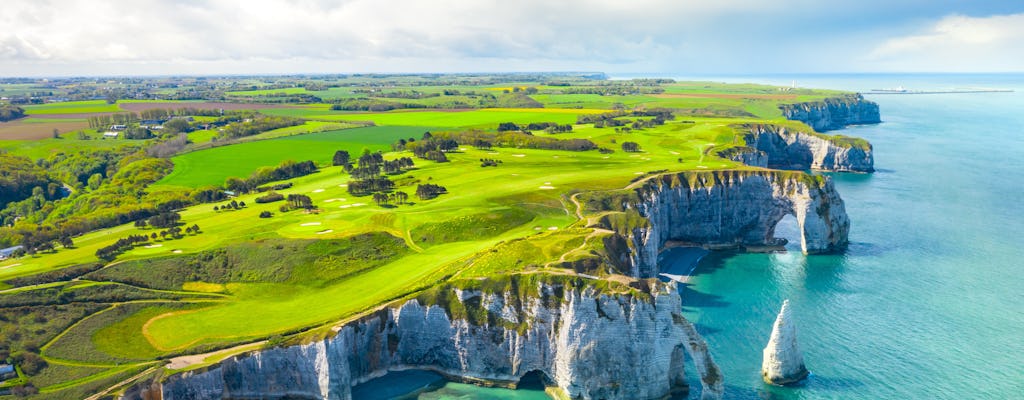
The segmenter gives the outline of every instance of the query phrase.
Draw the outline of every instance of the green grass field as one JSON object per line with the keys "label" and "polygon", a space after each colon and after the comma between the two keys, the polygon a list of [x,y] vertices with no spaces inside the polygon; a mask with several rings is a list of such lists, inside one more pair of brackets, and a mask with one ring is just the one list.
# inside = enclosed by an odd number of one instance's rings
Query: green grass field
{"label": "green grass field", "polygon": [[[146,191],[185,191],[208,185],[222,185],[227,177],[246,177],[260,167],[279,165],[283,160],[313,160],[321,171],[289,180],[293,186],[279,193],[308,195],[318,211],[280,211],[281,202],[256,204],[256,193],[237,196],[248,205],[240,210],[212,210],[225,202],[194,205],[179,211],[185,226],[199,225],[202,232],[175,239],[157,239],[119,255],[115,262],[70,282],[47,282],[9,290],[12,280],[57,271],[70,266],[97,263],[96,251],[127,235],[157,232],[127,224],[75,236],[73,247],[0,262],[0,299],[14,303],[45,293],[59,293],[66,299],[90,299],[92,308],[43,309],[54,316],[45,323],[28,315],[10,318],[44,333],[37,344],[54,369],[30,379],[55,397],[76,394],[140,371],[162,357],[198,353],[318,329],[453,279],[471,279],[526,272],[575,274],[561,264],[602,252],[607,232],[585,227],[571,196],[577,193],[620,189],[651,173],[749,168],[718,157],[708,150],[744,144],[733,126],[745,122],[781,122],[777,104],[794,99],[817,99],[836,92],[813,91],[790,93],[775,87],[697,82],[664,85],[665,93],[657,95],[604,96],[556,93],[560,88],[523,83],[545,91],[535,96],[546,108],[406,111],[363,113],[330,111],[327,103],[260,110],[265,113],[307,118],[306,124],[267,132],[229,145],[213,147],[215,131],[191,132],[191,151],[173,156],[174,170]],[[352,196],[345,187],[350,178],[342,168],[329,165],[335,150],[347,150],[356,157],[365,149],[384,152],[385,160],[413,156],[411,152],[392,152],[392,144],[400,139],[421,139],[424,131],[494,130],[500,122],[574,124],[571,132],[556,134],[533,132],[534,137],[588,140],[613,152],[549,150],[506,147],[479,149],[463,143],[442,163],[415,158],[415,168],[390,177],[412,203],[385,207],[376,205],[370,196]],[[628,131],[576,123],[578,115],[608,112],[617,102],[629,107],[676,109],[680,116],[664,125]],[[126,141],[45,139],[32,142],[3,141],[0,148],[36,157],[81,146],[115,146]],[[104,102],[78,102],[34,107],[34,115],[107,111]],[[426,201],[412,196],[418,184],[444,185],[448,193]],[[424,92],[446,89],[500,91],[519,84],[477,86],[412,87]],[[307,93],[301,88],[228,92],[236,96]],[[623,142],[637,142],[640,152],[623,152]],[[376,127],[357,127],[344,121],[372,121]],[[333,88],[325,91],[343,97],[349,88]],[[482,167],[481,159],[497,160],[497,167]],[[272,212],[271,218],[259,218],[261,212]]]}
{"label": "green grass field", "polygon": [[364,148],[374,151],[386,151],[390,149],[390,144],[402,138],[418,137],[431,128],[413,127],[367,127],[324,132],[280,138],[273,140],[253,141],[235,145],[212,148],[179,155],[172,159],[175,165],[174,171],[155,184],[157,188],[163,186],[192,187],[223,184],[227,177],[246,177],[258,168],[265,166],[275,166],[286,160],[304,161],[310,159],[320,165],[329,165],[335,151],[346,150],[353,154],[360,154]]}
{"label": "green grass field", "polygon": [[109,104],[105,101],[101,100],[91,100],[89,101],[82,101],[53,103],[38,105],[28,105],[23,107],[28,115],[68,114],[101,113],[112,113],[122,111],[116,104]]}

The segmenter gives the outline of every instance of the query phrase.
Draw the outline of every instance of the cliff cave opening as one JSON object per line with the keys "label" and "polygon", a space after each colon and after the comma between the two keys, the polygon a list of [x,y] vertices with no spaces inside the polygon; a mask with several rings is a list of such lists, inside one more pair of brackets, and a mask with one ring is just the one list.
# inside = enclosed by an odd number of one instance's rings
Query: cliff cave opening
{"label": "cliff cave opening", "polygon": [[776,242],[771,245],[784,246],[787,251],[802,252],[801,244],[802,232],[796,218],[793,214],[786,214],[776,224],[770,236]]}
{"label": "cliff cave opening", "polygon": [[542,391],[548,386],[553,386],[553,381],[543,371],[537,370],[532,370],[522,376],[516,386],[516,389],[541,390]]}

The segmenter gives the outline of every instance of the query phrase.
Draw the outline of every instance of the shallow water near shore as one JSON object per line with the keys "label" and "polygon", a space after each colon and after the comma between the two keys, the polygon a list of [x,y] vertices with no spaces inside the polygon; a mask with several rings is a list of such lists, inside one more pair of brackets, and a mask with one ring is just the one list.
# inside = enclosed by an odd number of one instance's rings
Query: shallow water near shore
{"label": "shallow water near shore", "polygon": [[[711,253],[700,259],[694,252],[676,248],[661,257],[662,270],[684,275],[695,258],[701,260],[682,291],[684,312],[708,341],[711,352],[724,373],[727,399],[920,399],[1019,398],[1024,391],[1024,255],[1024,174],[1024,75],[819,75],[815,76],[733,77],[715,80],[789,85],[794,78],[800,86],[864,91],[901,85],[916,90],[985,87],[1016,89],[1016,93],[866,96],[880,104],[884,123],[832,132],[869,139],[874,146],[876,174],[832,174],[852,222],[850,249],[841,254],[809,256],[800,255],[796,229],[789,217],[777,228],[777,235],[790,239],[789,252],[772,254]],[[802,386],[781,388],[762,384],[760,374],[761,354],[782,301],[789,298],[807,366],[813,375]],[[418,395],[420,399],[547,399],[542,391],[495,389],[448,383],[443,388]],[[686,365],[694,399],[699,397],[699,385],[691,364]]]}

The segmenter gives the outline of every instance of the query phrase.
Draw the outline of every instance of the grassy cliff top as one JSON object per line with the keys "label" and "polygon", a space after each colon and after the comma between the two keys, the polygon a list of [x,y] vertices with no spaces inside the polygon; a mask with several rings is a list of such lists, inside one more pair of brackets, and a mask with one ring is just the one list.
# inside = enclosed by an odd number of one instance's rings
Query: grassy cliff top
{"label": "grassy cliff top", "polygon": [[[40,374],[26,378],[55,394],[167,358],[284,337],[363,315],[382,305],[409,298],[446,306],[449,312],[482,322],[492,317],[453,303],[454,288],[534,296],[541,284],[593,288],[597,292],[644,296],[647,289],[616,273],[601,225],[636,225],[646,221],[621,206],[636,199],[636,189],[654,185],[708,186],[761,173],[820,185],[820,179],[800,172],[757,170],[717,156],[711,149],[742,145],[738,124],[802,125],[785,121],[779,106],[847,95],[842,92],[706,82],[612,81],[586,79],[448,80],[436,85],[412,78],[361,78],[363,83],[310,88],[243,87],[226,92],[238,101],[261,101],[259,113],[303,118],[304,124],[261,133],[238,143],[173,155],[174,170],[153,185],[134,187],[131,179],[75,185],[72,197],[47,203],[54,209],[80,213],[118,212],[98,195],[109,192],[145,203],[151,193],[190,200],[195,190],[290,160],[313,160],[319,171],[289,180],[278,194],[307,196],[315,209],[281,209],[289,201],[259,202],[266,193],[248,193],[211,203],[185,205],[180,210],[181,228],[199,226],[198,232],[160,236],[163,229],[122,224],[74,236],[72,245],[0,262],[0,301],[25,307],[43,323],[6,308],[0,332],[19,337],[12,352],[37,354],[69,378],[53,384],[53,376]],[[335,151],[346,150],[356,159],[365,151],[381,151],[384,160],[413,158],[414,167],[386,175],[395,186],[388,193],[405,192],[408,201],[379,203],[372,195],[349,192],[352,174],[331,163]],[[62,136],[0,142],[9,152],[38,159],[127,145],[151,146],[154,140],[98,139],[96,132],[61,131]],[[32,123],[69,122],[148,103],[50,103],[26,108]],[[444,161],[422,159],[409,150],[392,150],[398,140],[424,142],[426,130],[440,138],[463,140],[444,154]],[[362,98],[405,107],[388,111],[332,110],[349,98]],[[107,261],[97,259],[97,251],[127,236],[150,238]],[[491,98],[513,93],[532,99],[531,108],[485,108]],[[275,104],[268,102],[316,92],[321,102],[306,104]],[[210,143],[216,128],[188,133],[194,144]],[[445,187],[444,195],[417,197],[417,189],[428,184]],[[511,125],[531,133],[498,131]],[[245,207],[224,208],[232,199]]]}

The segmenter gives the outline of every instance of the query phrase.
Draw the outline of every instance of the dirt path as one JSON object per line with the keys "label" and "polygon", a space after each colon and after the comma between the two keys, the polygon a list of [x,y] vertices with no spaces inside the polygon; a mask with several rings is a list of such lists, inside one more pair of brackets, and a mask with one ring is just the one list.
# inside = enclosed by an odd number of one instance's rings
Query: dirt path
{"label": "dirt path", "polygon": [[86,400],[97,400],[105,396],[113,391],[125,386],[154,372],[161,366],[155,365],[131,377],[121,381],[100,392],[94,394],[86,398]]}

